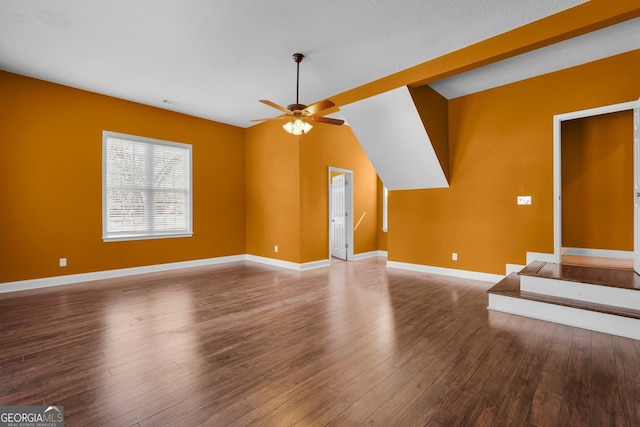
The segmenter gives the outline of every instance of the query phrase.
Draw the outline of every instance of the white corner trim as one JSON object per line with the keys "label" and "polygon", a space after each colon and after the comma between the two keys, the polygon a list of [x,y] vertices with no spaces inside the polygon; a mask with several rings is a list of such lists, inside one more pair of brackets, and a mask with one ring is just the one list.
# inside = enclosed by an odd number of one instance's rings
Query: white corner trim
{"label": "white corner trim", "polygon": [[388,254],[387,251],[377,250],[378,251],[373,251],[356,254],[354,256],[354,261],[356,261],[369,258],[378,257],[384,257],[386,258]]}
{"label": "white corner trim", "polygon": [[178,262],[136,267],[85,273],[18,281],[12,282],[0,283],[0,293],[12,292],[78,283],[134,275],[172,270],[186,268],[204,266],[246,260],[246,255],[234,255],[221,257],[197,260]]}
{"label": "white corner trim", "polygon": [[496,283],[504,278],[503,275],[479,272],[431,266],[393,261],[387,261],[387,267],[432,274],[442,275],[456,277],[473,280]]}
{"label": "white corner trim", "polygon": [[526,267],[525,265],[513,264],[506,264],[506,275],[508,275],[515,272],[516,273],[517,273]]}
{"label": "white corner trim", "polygon": [[592,257],[610,258],[619,259],[633,259],[634,255],[634,251],[615,250],[601,249],[579,248],[564,248],[563,255],[587,256]]}
{"label": "white corner trim", "polygon": [[527,265],[533,262],[538,261],[552,263],[556,263],[556,261],[555,254],[544,253],[532,252],[527,252],[526,255],[526,261]]}

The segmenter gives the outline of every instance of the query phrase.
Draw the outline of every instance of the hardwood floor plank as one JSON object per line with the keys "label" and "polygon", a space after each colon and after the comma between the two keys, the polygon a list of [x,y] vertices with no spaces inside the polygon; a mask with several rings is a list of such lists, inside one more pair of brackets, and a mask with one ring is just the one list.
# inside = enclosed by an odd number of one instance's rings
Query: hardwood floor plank
{"label": "hardwood floor plank", "polygon": [[541,427],[553,425],[558,425],[564,389],[564,385],[569,359],[569,354],[572,332],[572,328],[564,325],[555,325],[554,334],[550,341],[550,345],[543,365],[539,371],[539,378],[535,392],[532,398],[531,408],[527,416],[526,425],[537,426]]}
{"label": "hardwood floor plank", "polygon": [[625,425],[625,422],[620,391],[620,387],[616,380],[615,361],[612,339],[611,335],[593,332],[592,337],[592,346],[591,393],[590,419],[592,425],[607,426]]}
{"label": "hardwood floor plank", "polygon": [[553,336],[557,325],[543,321],[530,340],[530,344],[526,351],[516,372],[511,382],[508,386],[508,391],[497,413],[495,419],[510,425],[525,425],[529,413],[534,402],[533,398],[538,387],[539,382],[541,378],[539,375],[547,359],[552,337]]}
{"label": "hardwood floor plank", "polygon": [[636,425],[640,419],[640,405],[638,405],[638,396],[640,396],[640,365],[638,353],[635,351],[639,342],[621,337],[613,336],[612,339],[614,351],[616,377],[620,390],[621,406],[623,410],[621,415],[626,419],[625,425]]}
{"label": "hardwood floor plank", "polygon": [[330,267],[298,272],[241,261],[227,264],[141,275],[0,295],[0,405],[64,404],[66,425],[148,426],[165,425],[288,425],[307,426],[344,425],[583,425],[640,425],[640,342],[486,310],[488,283],[386,268],[384,259],[373,258],[355,262],[333,262]]}
{"label": "hardwood floor plank", "polygon": [[[508,344],[502,354],[498,356],[498,362],[495,369],[487,375],[478,377],[482,381],[480,397],[467,392],[459,393],[454,389],[451,396],[447,400],[458,400],[458,404],[462,409],[455,412],[455,423],[468,423],[472,425],[490,425],[503,422],[496,417],[498,412],[509,392],[509,387],[513,380],[531,343],[530,336],[534,335],[542,322],[533,319],[525,318],[521,322],[517,332],[512,334]],[[443,415],[448,418],[441,418],[451,423],[452,415],[437,413],[433,416],[437,419]],[[469,405],[470,400],[478,400],[478,405]]]}
{"label": "hardwood floor plank", "polygon": [[559,425],[590,425],[591,399],[592,337],[592,332],[587,330],[575,328],[573,331],[569,357],[572,363],[568,365],[559,420]]}

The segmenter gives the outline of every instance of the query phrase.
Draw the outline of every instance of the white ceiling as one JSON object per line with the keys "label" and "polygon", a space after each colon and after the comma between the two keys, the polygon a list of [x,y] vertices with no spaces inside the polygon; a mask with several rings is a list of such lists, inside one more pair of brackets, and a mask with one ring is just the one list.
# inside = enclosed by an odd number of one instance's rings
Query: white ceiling
{"label": "white ceiling", "polygon": [[[0,69],[243,127],[251,125],[250,119],[278,115],[277,111],[259,103],[257,99],[268,99],[285,106],[295,101],[295,65],[290,56],[296,51],[307,55],[301,65],[300,102],[308,104],[375,80],[582,3],[587,0],[522,1],[506,0],[406,0],[394,2],[379,0],[332,0],[316,1],[292,0],[136,0],[1,0],[0,5]],[[476,85],[464,84],[477,90],[489,76],[480,73]],[[448,85],[463,87],[462,83],[450,80]],[[570,66],[562,53],[563,67]],[[610,56],[606,53],[595,53],[595,57]],[[559,57],[550,55],[548,61],[556,61]]]}

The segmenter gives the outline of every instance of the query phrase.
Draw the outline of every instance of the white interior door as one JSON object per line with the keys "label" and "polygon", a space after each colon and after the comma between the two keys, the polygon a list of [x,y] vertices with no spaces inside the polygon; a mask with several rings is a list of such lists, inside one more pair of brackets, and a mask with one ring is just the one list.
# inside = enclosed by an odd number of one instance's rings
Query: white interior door
{"label": "white interior door", "polygon": [[640,105],[633,109],[633,113],[634,159],[634,244],[634,269],[637,274],[640,274]]}
{"label": "white interior door", "polygon": [[331,255],[337,258],[347,260],[346,221],[346,207],[345,174],[341,174],[332,177],[332,198],[331,233],[332,240],[331,249]]}

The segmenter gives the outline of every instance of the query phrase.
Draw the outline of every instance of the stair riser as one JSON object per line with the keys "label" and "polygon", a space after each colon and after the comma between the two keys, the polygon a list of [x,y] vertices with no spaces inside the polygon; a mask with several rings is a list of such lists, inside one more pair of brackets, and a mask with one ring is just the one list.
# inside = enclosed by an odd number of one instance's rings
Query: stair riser
{"label": "stair riser", "polygon": [[575,282],[522,275],[520,279],[521,290],[534,293],[606,305],[637,310],[640,309],[640,291]]}
{"label": "stair riser", "polygon": [[494,294],[489,294],[489,304],[488,309],[537,319],[561,324],[640,340],[640,319],[636,319],[569,307]]}

